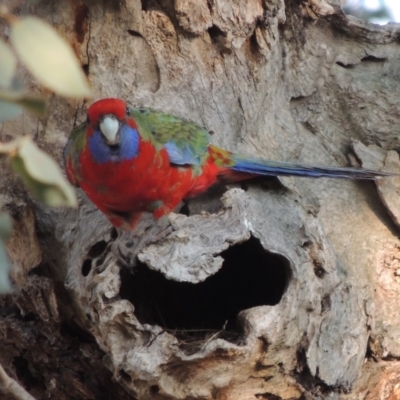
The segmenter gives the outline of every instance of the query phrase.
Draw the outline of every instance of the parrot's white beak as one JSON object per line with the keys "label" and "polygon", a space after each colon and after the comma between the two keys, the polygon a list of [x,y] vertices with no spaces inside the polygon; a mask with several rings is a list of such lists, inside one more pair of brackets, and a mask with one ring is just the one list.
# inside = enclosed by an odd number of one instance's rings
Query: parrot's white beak
{"label": "parrot's white beak", "polygon": [[119,130],[120,124],[118,120],[113,114],[108,114],[110,115],[105,115],[102,119],[99,125],[102,134],[103,134],[107,141],[109,145],[114,145],[118,144],[119,140],[118,134]]}

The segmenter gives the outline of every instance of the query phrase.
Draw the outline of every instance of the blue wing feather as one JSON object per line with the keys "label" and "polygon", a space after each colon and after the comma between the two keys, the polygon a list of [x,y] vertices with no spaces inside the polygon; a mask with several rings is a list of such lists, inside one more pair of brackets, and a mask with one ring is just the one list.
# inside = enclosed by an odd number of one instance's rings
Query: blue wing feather
{"label": "blue wing feather", "polygon": [[198,154],[193,150],[192,146],[189,145],[179,146],[172,140],[171,140],[163,145],[166,150],[168,154],[171,164],[182,165],[200,165],[200,158]]}

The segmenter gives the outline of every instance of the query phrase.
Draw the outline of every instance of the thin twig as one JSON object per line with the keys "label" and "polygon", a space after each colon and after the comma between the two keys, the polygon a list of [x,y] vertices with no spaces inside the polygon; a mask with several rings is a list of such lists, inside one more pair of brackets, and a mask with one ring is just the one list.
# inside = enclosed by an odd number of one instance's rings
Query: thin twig
{"label": "thin twig", "polygon": [[18,400],[35,400],[35,398],[28,393],[19,383],[7,375],[7,374],[0,363],[0,392],[3,392],[5,394],[9,394],[13,396]]}

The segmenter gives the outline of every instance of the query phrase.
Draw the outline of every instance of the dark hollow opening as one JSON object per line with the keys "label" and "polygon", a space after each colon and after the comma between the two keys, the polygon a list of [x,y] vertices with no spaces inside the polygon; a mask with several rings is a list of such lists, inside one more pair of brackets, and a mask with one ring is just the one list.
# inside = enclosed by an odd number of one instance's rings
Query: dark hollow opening
{"label": "dark hollow opening", "polygon": [[104,240],[102,240],[92,245],[88,252],[88,256],[91,258],[95,258],[100,256],[105,250],[107,246],[107,242]]}
{"label": "dark hollow opening", "polygon": [[225,37],[228,35],[215,25],[212,25],[208,30],[210,37],[214,43],[218,41],[220,37]]}
{"label": "dark hollow opening", "polygon": [[82,265],[81,271],[83,276],[88,276],[89,272],[90,273],[92,266],[92,260],[90,259],[85,259]]}
{"label": "dark hollow opening", "polygon": [[43,390],[43,384],[37,376],[34,376],[35,372],[36,372],[26,359],[21,356],[17,356],[19,357],[14,358],[13,363],[17,377],[24,385],[28,390],[34,390],[35,388],[39,388]]}
{"label": "dark hollow opening", "polygon": [[216,274],[197,284],[168,280],[159,272],[151,270],[144,264],[139,262],[132,275],[127,269],[121,269],[121,297],[130,300],[135,307],[135,314],[141,323],[156,324],[166,329],[173,330],[185,330],[189,335],[191,331],[198,337],[200,332],[204,331],[204,336],[213,330],[239,331],[236,322],[236,317],[239,312],[252,307],[264,305],[276,305],[280,301],[289,281],[290,275],[289,262],[282,256],[270,253],[263,248],[258,239],[251,237],[248,241],[231,247],[220,254],[224,259],[224,265]]}

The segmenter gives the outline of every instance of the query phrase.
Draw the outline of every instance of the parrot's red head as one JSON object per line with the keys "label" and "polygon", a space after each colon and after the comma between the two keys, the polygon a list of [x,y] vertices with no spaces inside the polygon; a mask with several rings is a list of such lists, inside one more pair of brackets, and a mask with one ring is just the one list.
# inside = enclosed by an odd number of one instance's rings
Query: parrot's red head
{"label": "parrot's red head", "polygon": [[138,154],[139,138],[138,129],[135,121],[130,115],[129,109],[124,101],[114,98],[106,98],[97,101],[88,108],[87,115],[87,124],[86,133],[89,145],[90,152],[94,160],[98,163],[118,162],[135,158]]}
{"label": "parrot's red head", "polygon": [[87,112],[89,124],[96,130],[100,130],[106,141],[110,145],[116,145],[119,141],[119,134],[122,124],[126,123],[126,119],[129,115],[129,110],[125,102],[119,99],[113,98],[105,98],[97,101],[90,106]]}
{"label": "parrot's red head", "polygon": [[116,98],[107,98],[96,101],[88,108],[87,114],[89,119],[92,124],[96,125],[101,121],[99,121],[103,116],[108,114],[112,114],[120,120],[125,119],[127,110],[127,106],[124,101]]}

